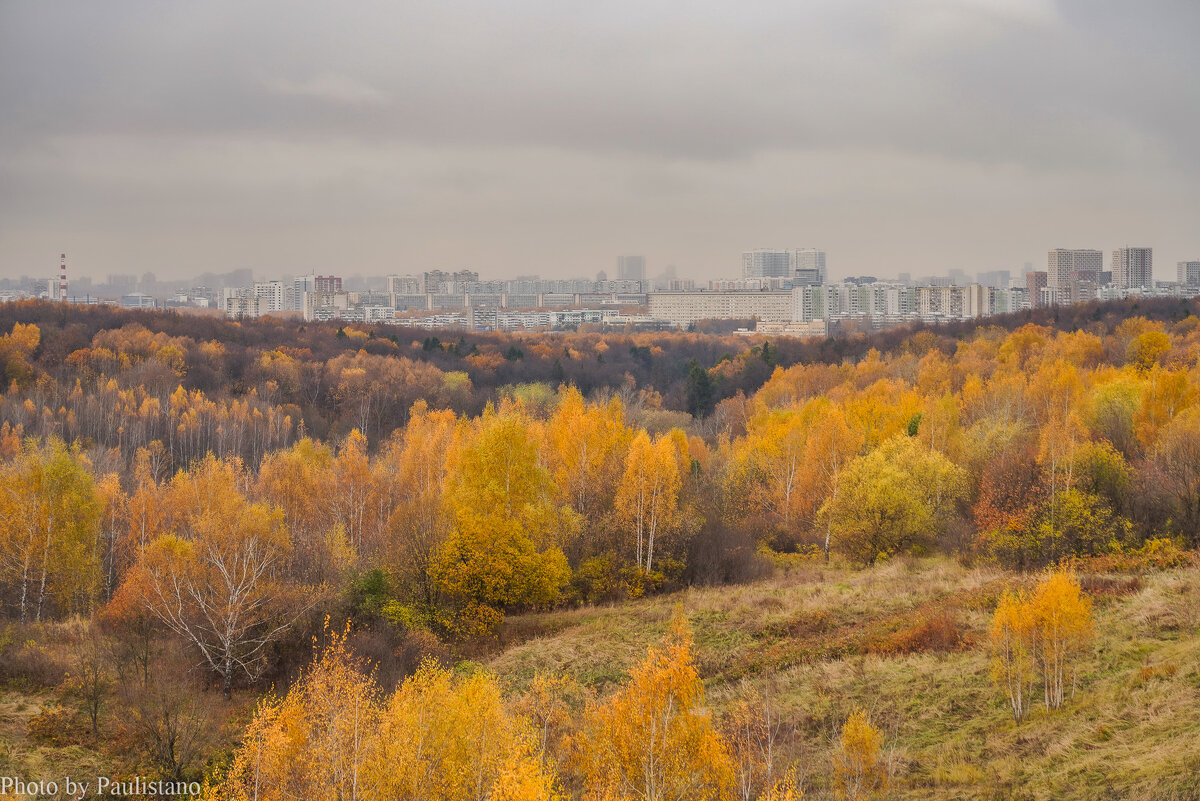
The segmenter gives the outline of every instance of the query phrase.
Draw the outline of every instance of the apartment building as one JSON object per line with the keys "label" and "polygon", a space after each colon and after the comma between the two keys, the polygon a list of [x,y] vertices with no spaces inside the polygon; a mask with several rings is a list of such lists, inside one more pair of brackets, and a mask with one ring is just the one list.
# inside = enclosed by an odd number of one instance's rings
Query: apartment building
{"label": "apartment building", "polygon": [[[1055,249],[1048,252],[1046,285],[1052,292],[1054,303],[1064,305],[1072,302],[1072,275],[1078,280],[1098,281],[1099,275],[1103,269],[1103,254],[1100,250],[1080,249]],[[1073,291],[1078,294],[1079,288]]]}
{"label": "apartment building", "polygon": [[652,292],[647,295],[648,316],[682,327],[704,319],[746,319],[753,318],[770,322],[791,322],[793,311],[793,291],[718,291],[712,292],[702,291],[698,292]]}
{"label": "apartment building", "polygon": [[1125,289],[1137,287],[1153,287],[1153,255],[1152,248],[1144,247],[1123,247],[1113,251],[1111,264],[1112,272],[1112,283],[1119,288]]}
{"label": "apartment building", "polygon": [[1200,287],[1200,260],[1194,261],[1181,261],[1177,263],[1177,280],[1180,285],[1186,287]]}

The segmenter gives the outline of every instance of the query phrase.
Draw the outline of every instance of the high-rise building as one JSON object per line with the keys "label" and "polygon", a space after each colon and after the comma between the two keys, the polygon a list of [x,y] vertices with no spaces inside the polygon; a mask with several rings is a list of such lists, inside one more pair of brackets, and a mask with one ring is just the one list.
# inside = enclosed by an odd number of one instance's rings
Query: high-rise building
{"label": "high-rise building", "polygon": [[742,278],[791,278],[793,273],[793,258],[791,253],[786,250],[757,249],[752,251],[742,252]]}
{"label": "high-rise building", "polygon": [[396,295],[412,295],[423,294],[422,279],[421,277],[409,275],[389,275],[386,279],[386,293]]}
{"label": "high-rise building", "polygon": [[1126,247],[1112,251],[1112,263],[1113,283],[1120,288],[1148,287],[1152,286],[1153,276],[1152,248]]}
{"label": "high-rise building", "polygon": [[1200,260],[1194,261],[1181,261],[1177,263],[1177,281],[1182,285],[1190,287],[1200,287]]}
{"label": "high-rise building", "polygon": [[[282,311],[285,307],[285,288],[282,281],[276,281],[255,282],[254,289],[254,295],[260,300],[256,311],[264,312]],[[258,316],[257,312],[252,316]]]}
{"label": "high-rise building", "polygon": [[1041,305],[1042,291],[1047,288],[1047,277],[1048,275],[1046,271],[1031,271],[1025,274],[1028,302],[1031,307],[1037,307]]}
{"label": "high-rise building", "polygon": [[977,274],[977,282],[984,286],[1001,289],[1005,289],[1010,286],[1011,278],[1011,273],[1007,270],[995,270],[991,271],[982,271]]}
{"label": "high-rise building", "polygon": [[1072,270],[1070,276],[1067,301],[1072,304],[1081,303],[1096,299],[1098,289],[1100,285],[1100,271],[1088,269],[1084,270]]}
{"label": "high-rise building", "polygon": [[342,278],[337,276],[321,276],[319,275],[315,277],[315,287],[314,291],[318,292],[333,293],[342,291]]}
{"label": "high-rise building", "polygon": [[461,285],[479,282],[479,274],[475,271],[465,269],[453,272],[447,272],[440,270],[425,271],[422,276],[424,292],[434,294],[461,293],[465,290]]}
{"label": "high-rise building", "polygon": [[293,290],[289,295],[291,302],[291,309],[297,311],[303,311],[304,307],[304,297],[306,293],[312,292],[316,291],[316,277],[313,273],[308,275],[295,276],[293,280]]}
{"label": "high-rise building", "polygon": [[1046,285],[1057,304],[1066,304],[1071,302],[1072,292],[1071,276],[1073,271],[1082,276],[1093,273],[1098,276],[1103,267],[1103,254],[1100,250],[1078,249],[1055,249],[1048,252],[1047,273],[1047,281]]}
{"label": "high-rise building", "polygon": [[618,257],[618,278],[622,280],[632,280],[641,281],[645,280],[646,273],[645,264],[645,258],[640,255],[627,255]]}
{"label": "high-rise building", "polygon": [[793,266],[794,277],[798,283],[809,285],[817,285],[826,283],[827,279],[826,260],[826,252],[815,248],[803,248],[795,250]]}

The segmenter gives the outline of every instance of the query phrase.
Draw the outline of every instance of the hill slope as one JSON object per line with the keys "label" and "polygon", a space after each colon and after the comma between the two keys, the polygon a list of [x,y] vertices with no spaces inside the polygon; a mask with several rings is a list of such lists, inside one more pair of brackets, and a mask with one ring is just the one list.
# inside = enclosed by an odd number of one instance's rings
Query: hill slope
{"label": "hill slope", "polygon": [[1027,579],[989,569],[966,569],[947,560],[898,561],[861,572],[805,567],[751,586],[704,589],[614,606],[527,616],[513,620],[504,633],[512,643],[488,666],[518,688],[540,670],[566,673],[593,687],[615,682],[664,634],[674,604],[681,604],[695,632],[698,664],[708,686],[708,702],[717,715],[741,694],[766,694],[789,734],[784,760],[796,760],[813,797],[823,797],[829,785],[831,744],[854,704],[863,704],[882,731],[893,775],[892,797],[920,799],[1200,798],[1200,635],[1200,569],[1193,567],[1141,576],[1081,575],[1095,599],[1096,649],[1084,666],[1074,699],[1056,713],[1037,710],[1020,726],[1013,724],[1002,698],[991,684],[985,632],[996,597],[1004,587]]}

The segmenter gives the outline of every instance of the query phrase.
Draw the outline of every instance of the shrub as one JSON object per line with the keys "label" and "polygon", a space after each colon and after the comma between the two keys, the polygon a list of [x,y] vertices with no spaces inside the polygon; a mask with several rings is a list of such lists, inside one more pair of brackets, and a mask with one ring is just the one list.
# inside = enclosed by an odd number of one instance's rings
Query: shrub
{"label": "shrub", "polygon": [[1024,524],[1011,524],[983,532],[981,538],[983,549],[993,560],[1005,567],[1024,570],[1045,567],[1076,556],[1096,556],[1118,553],[1133,540],[1133,528],[1129,520],[1115,513],[1096,495],[1072,489],[1060,493],[1044,503],[1032,520]]}
{"label": "shrub", "polygon": [[1074,566],[1081,570],[1085,569],[1097,573],[1142,573],[1154,570],[1167,570],[1186,566],[1195,562],[1195,554],[1182,549],[1171,540],[1164,538],[1153,538],[1146,541],[1137,549],[1121,548],[1109,554],[1084,560],[1080,559],[1073,560]]}
{"label": "shrub", "polygon": [[66,664],[32,638],[19,643],[0,648],[0,680],[20,682],[31,686],[52,688],[61,685],[66,678],[67,668]]}
{"label": "shrub", "polygon": [[580,602],[593,604],[615,599],[619,594],[619,575],[615,557],[611,552],[585,559],[579,564],[571,579],[570,586],[571,595]]}
{"label": "shrub", "polygon": [[31,739],[49,745],[61,746],[77,744],[79,740],[79,730],[75,723],[75,714],[74,710],[54,704],[46,706],[28,722],[28,732]]}
{"label": "shrub", "polygon": [[946,610],[936,613],[922,615],[915,624],[896,632],[878,644],[873,644],[868,648],[869,652],[885,655],[911,654],[930,651],[937,652],[949,652],[957,650],[964,645],[964,633],[958,620]]}
{"label": "shrub", "polygon": [[1179,666],[1175,663],[1165,663],[1158,665],[1153,665],[1147,664],[1139,669],[1132,683],[1133,688],[1140,688],[1152,681],[1169,679],[1177,674]]}

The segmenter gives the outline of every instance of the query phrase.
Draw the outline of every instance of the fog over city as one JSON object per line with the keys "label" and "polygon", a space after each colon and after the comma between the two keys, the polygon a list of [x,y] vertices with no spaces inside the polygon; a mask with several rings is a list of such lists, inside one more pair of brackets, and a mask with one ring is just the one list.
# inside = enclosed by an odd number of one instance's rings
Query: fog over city
{"label": "fog over city", "polygon": [[651,275],[668,266],[697,279],[737,274],[741,251],[757,248],[823,248],[834,276],[1041,268],[1048,248],[1154,247],[1156,276],[1170,278],[1177,260],[1200,258],[1200,4],[1193,0],[821,0],[746,3],[376,2],[37,3],[8,1],[0,14],[0,277],[53,274],[64,251],[76,275],[154,272],[160,280],[250,268],[258,276],[320,272],[373,275],[468,268],[489,279],[534,273],[557,279],[613,270],[619,253],[643,253]]}

